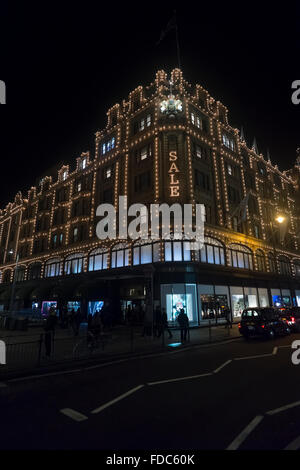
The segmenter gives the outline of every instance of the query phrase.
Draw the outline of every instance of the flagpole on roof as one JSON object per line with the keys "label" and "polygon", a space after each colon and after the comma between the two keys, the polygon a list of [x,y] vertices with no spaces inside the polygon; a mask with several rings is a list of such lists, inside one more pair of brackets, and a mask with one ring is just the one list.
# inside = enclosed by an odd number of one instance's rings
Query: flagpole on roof
{"label": "flagpole on roof", "polygon": [[176,12],[176,10],[174,10],[175,24],[176,36],[177,54],[178,66],[180,70],[181,68],[180,51],[179,41],[178,28]]}

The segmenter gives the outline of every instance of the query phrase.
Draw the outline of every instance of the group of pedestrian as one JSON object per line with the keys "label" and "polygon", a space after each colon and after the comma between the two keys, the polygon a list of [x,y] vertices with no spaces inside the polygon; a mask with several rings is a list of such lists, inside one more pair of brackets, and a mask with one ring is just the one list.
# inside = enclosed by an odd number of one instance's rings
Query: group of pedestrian
{"label": "group of pedestrian", "polygon": [[[147,303],[146,308],[144,322],[144,326],[142,336],[151,335],[153,330],[153,336],[159,338],[167,332],[170,340],[173,336],[173,335],[169,326],[167,314],[166,309],[162,308],[158,305],[152,313],[151,309],[151,305]],[[187,336],[189,329],[189,321],[188,317],[183,308],[181,308],[176,318],[177,323],[179,324],[182,343],[187,340]]]}
{"label": "group of pedestrian", "polygon": [[154,332],[154,336],[160,337],[166,330],[168,333],[170,339],[173,336],[169,328],[167,314],[165,308],[161,309],[160,306],[156,306],[156,308],[154,312],[154,319],[153,324]]}

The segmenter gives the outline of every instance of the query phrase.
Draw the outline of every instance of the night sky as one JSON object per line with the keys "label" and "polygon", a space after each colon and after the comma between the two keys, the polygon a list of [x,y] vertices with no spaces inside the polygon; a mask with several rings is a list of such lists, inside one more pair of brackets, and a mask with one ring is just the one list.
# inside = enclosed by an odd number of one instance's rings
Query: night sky
{"label": "night sky", "polygon": [[182,69],[185,77],[191,83],[200,83],[216,99],[221,101],[229,108],[231,125],[244,128],[247,142],[251,147],[255,134],[259,150],[265,154],[269,147],[272,162],[278,164],[280,169],[288,169],[295,161],[297,148],[300,144],[300,105],[296,106],[291,103],[291,83],[300,78],[300,7],[294,2],[268,3],[269,8],[262,11],[262,2],[253,1],[236,3],[199,2],[122,2],[120,7],[116,2],[84,2],[80,4],[63,2],[63,6],[52,2],[11,3],[1,0],[1,26],[0,79],[7,83],[7,104],[0,107],[1,138],[0,143],[1,167],[0,206],[4,207],[20,189],[25,192],[55,165],[65,163],[75,164],[75,159],[82,151],[89,150],[94,154],[94,132],[106,126],[106,112],[108,108],[124,98],[138,85],[146,85],[153,81],[156,71],[162,68],[168,72],[177,66],[175,35],[172,30],[160,45],[156,46],[161,30],[165,28],[176,6],[180,40]]}

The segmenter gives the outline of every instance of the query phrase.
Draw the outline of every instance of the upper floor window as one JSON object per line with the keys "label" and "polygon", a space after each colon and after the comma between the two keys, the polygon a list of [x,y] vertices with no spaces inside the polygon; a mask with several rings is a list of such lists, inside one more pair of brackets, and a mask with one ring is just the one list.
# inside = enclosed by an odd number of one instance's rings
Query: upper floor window
{"label": "upper floor window", "polygon": [[230,261],[230,265],[234,267],[253,270],[253,255],[251,249],[243,245],[239,244],[231,244],[230,246],[229,244]]}
{"label": "upper floor window", "polygon": [[234,140],[227,135],[228,134],[223,134],[222,139],[223,145],[224,145],[228,148],[233,151],[235,150],[235,147]]}
{"label": "upper floor window", "polygon": [[130,249],[128,245],[126,244],[121,244],[123,243],[115,245],[112,249],[111,258],[111,268],[121,267],[130,265],[129,264],[129,257]]}
{"label": "upper floor window", "polygon": [[198,114],[194,112],[191,112],[190,115],[191,123],[201,130],[205,130],[205,120]]}
{"label": "upper floor window", "polygon": [[268,255],[268,259],[269,267],[270,272],[275,273],[277,272],[277,270],[275,258],[274,254],[270,252]]}
{"label": "upper floor window", "polygon": [[288,258],[284,256],[280,256],[278,259],[279,263],[279,268],[281,276],[282,275],[291,276],[291,267],[289,258]]}
{"label": "upper floor window", "polygon": [[105,248],[97,248],[90,253],[88,267],[89,271],[94,271],[98,270],[107,269],[108,267],[108,250]]}
{"label": "upper floor window", "polygon": [[135,121],[134,126],[134,134],[136,134],[138,132],[145,130],[146,128],[151,126],[152,118],[151,114],[147,114],[147,115]]}
{"label": "upper floor window", "polygon": [[54,258],[50,259],[46,262],[45,267],[44,276],[47,277],[52,277],[59,276],[60,274],[60,270],[61,260],[58,258]]}
{"label": "upper floor window", "polygon": [[265,258],[264,253],[262,250],[258,249],[257,251],[256,249],[256,255],[257,267],[258,271],[264,272],[266,271]]}
{"label": "upper floor window", "polygon": [[41,263],[33,263],[29,266],[28,273],[28,280],[33,280],[37,279],[41,277],[41,267],[42,267]]}
{"label": "upper floor window", "polygon": [[84,158],[81,163],[81,168],[84,170],[86,167],[87,162],[86,158]]}
{"label": "upper floor window", "polygon": [[134,244],[133,251],[133,265],[145,264],[160,261],[160,255],[159,250],[160,242],[150,243],[146,240],[139,240]]}
{"label": "upper floor window", "polygon": [[295,273],[296,277],[300,277],[300,260],[296,260],[294,261],[294,265]]}
{"label": "upper floor window", "polygon": [[137,163],[151,157],[152,153],[152,148],[151,144],[149,144],[147,145],[142,147],[136,151],[136,159]]}
{"label": "upper floor window", "polygon": [[68,175],[67,171],[64,171],[62,177],[63,181],[65,181],[66,180]]}
{"label": "upper floor window", "polygon": [[205,242],[203,246],[199,252],[196,252],[196,260],[197,260],[203,263],[217,264],[221,265],[225,265],[225,252],[223,244],[219,240],[209,237],[205,237]]}
{"label": "upper floor window", "polygon": [[142,173],[136,176],[135,177],[135,182],[134,180],[135,186],[135,192],[140,192],[147,191],[151,186],[151,174],[148,170],[148,172]]}
{"label": "upper floor window", "polygon": [[82,272],[83,270],[83,266],[84,254],[82,253],[74,253],[76,254],[69,255],[66,259],[64,268],[65,274],[77,274]]}
{"label": "upper floor window", "polygon": [[102,144],[102,155],[104,155],[115,148],[115,137],[112,137],[110,140]]}
{"label": "upper floor window", "polygon": [[190,242],[188,241],[172,240],[170,241],[165,241],[165,261],[191,261],[191,251]]}
{"label": "upper floor window", "polygon": [[207,174],[195,169],[195,186],[207,191],[211,190],[210,189],[210,176]]}

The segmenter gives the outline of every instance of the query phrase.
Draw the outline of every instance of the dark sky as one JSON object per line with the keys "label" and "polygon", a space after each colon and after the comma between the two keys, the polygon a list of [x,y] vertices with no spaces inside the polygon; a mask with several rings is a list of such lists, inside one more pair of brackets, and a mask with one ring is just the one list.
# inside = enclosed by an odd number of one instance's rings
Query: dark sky
{"label": "dark sky", "polygon": [[[170,33],[162,44],[156,47],[161,31],[166,25],[176,6],[180,39],[182,68],[186,80],[203,85],[214,98],[223,102],[229,108],[231,124],[237,127],[244,126],[247,142],[251,145],[255,134],[260,149],[264,154],[269,147],[272,161],[285,170],[294,163],[297,148],[300,144],[300,105],[296,106],[291,103],[291,83],[300,78],[300,19],[299,2],[270,2],[242,1],[238,4],[228,2],[122,2],[120,7],[116,2],[83,2],[79,4],[64,2],[21,2],[6,2],[2,0],[0,8],[1,30],[0,79],[5,80],[7,87],[7,104],[0,107],[0,145],[1,167],[0,202],[1,208],[14,197],[17,190],[26,190],[51,167],[59,162],[73,162],[80,153],[88,149],[94,152],[94,132],[106,125],[106,109],[124,98],[138,85],[150,83],[158,69],[164,68],[168,72],[177,65],[174,31]],[[269,8],[262,9],[264,2]]]}

